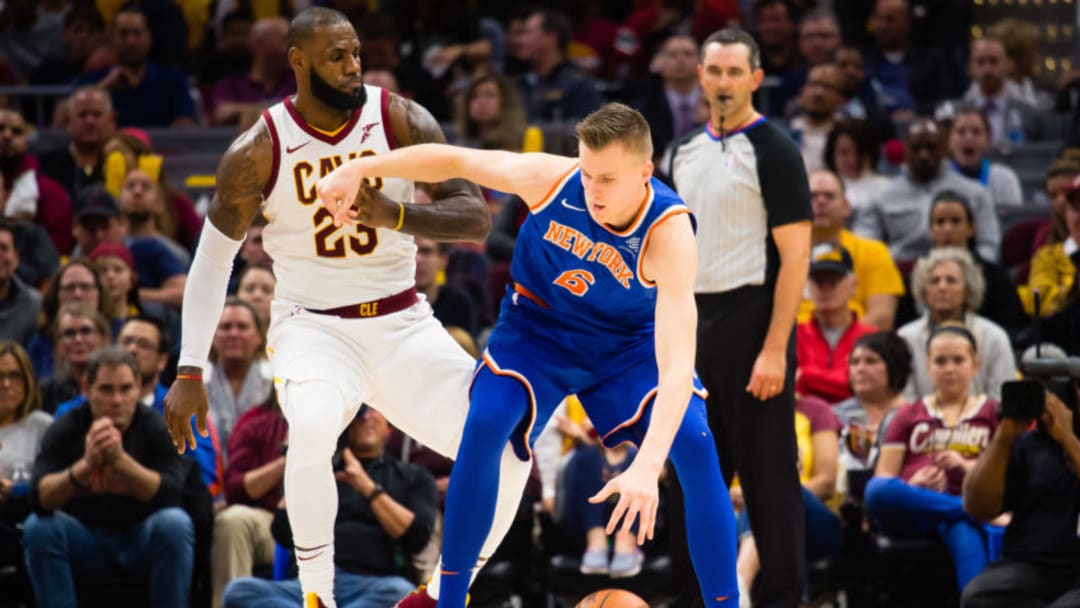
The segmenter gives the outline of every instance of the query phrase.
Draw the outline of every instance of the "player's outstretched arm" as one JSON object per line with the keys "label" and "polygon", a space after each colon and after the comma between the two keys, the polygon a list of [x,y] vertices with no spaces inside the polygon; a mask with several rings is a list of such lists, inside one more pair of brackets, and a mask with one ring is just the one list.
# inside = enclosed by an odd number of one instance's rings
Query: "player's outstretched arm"
{"label": "player's outstretched arm", "polygon": [[658,500],[658,478],[676,434],[682,422],[693,388],[697,311],[693,293],[697,264],[697,248],[688,214],[683,213],[669,217],[656,227],[645,244],[643,267],[644,278],[653,280],[658,288],[655,316],[655,346],[659,377],[658,388],[648,428],[639,450],[627,472],[611,480],[590,502],[600,502],[616,492],[620,496],[607,527],[608,534],[614,532],[620,517],[623,517],[623,529],[628,531],[635,518],[639,516],[638,544],[653,536]]}
{"label": "player's outstretched arm", "polygon": [[[390,118],[394,136],[404,146],[386,154],[358,158],[344,164],[319,182],[318,192],[322,203],[333,214],[337,224],[359,221],[370,226],[395,228],[408,233],[444,240],[467,239],[482,240],[490,229],[490,222],[484,202],[473,182],[499,191],[518,194],[527,202],[539,201],[556,179],[574,163],[574,159],[544,154],[525,154],[494,150],[481,150],[445,145],[445,137],[438,124],[426,109],[413,102],[391,95]],[[362,183],[365,177],[401,178],[416,181],[433,199],[433,205],[403,205],[380,196]],[[349,206],[355,200],[355,209]]]}
{"label": "player's outstretched arm", "polygon": [[181,349],[177,377],[165,398],[165,412],[166,424],[178,451],[183,452],[187,445],[194,449],[196,444],[190,418],[195,414],[199,432],[206,437],[207,396],[202,377],[214,331],[225,301],[226,290],[233,263],[247,229],[261,204],[263,190],[271,172],[273,145],[265,124],[261,121],[235,140],[220,161],[217,173],[217,188],[189,271],[183,299]]}

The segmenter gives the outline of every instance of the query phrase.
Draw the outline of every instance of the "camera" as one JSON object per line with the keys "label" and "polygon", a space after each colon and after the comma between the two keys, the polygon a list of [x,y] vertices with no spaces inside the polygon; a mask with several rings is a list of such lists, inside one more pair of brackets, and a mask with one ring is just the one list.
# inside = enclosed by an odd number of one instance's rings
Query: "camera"
{"label": "camera", "polygon": [[1002,398],[1000,406],[1000,417],[1014,419],[1039,419],[1045,410],[1045,392],[1049,391],[1064,403],[1070,409],[1076,412],[1077,406],[1076,382],[1080,379],[1080,357],[1055,357],[1053,358],[1038,358],[1022,361],[1020,367],[1025,379],[1006,382],[1002,384]]}

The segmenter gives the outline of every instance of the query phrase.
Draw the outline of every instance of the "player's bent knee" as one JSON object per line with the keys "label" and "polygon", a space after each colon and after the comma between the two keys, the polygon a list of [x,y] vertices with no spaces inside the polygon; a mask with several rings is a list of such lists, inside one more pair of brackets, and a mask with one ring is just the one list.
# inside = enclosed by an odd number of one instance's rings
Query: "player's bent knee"
{"label": "player's bent knee", "polygon": [[288,404],[289,446],[287,461],[289,467],[318,465],[328,463],[335,449],[340,429],[345,425],[344,417],[346,409],[344,394],[331,383],[320,381],[307,381],[302,383],[288,382],[285,387],[285,399]]}

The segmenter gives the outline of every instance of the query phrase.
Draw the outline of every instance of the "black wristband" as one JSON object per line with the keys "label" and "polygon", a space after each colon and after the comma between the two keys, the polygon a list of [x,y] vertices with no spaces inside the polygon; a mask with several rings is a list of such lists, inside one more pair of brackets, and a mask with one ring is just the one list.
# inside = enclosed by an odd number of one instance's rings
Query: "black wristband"
{"label": "black wristband", "polygon": [[364,498],[369,502],[373,501],[376,498],[385,492],[383,487],[379,484],[375,482],[373,490]]}

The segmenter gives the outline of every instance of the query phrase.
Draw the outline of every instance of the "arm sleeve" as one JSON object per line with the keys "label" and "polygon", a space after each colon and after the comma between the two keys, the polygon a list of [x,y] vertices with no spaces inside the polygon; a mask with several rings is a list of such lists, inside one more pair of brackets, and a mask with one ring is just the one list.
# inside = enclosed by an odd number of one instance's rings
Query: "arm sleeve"
{"label": "arm sleeve", "polygon": [[911,430],[911,414],[914,404],[908,404],[901,407],[889,423],[882,440],[882,446],[895,446],[906,447]]}
{"label": "arm sleeve", "polygon": [[182,313],[181,348],[178,366],[206,367],[214,331],[224,305],[229,277],[231,273],[234,259],[242,244],[242,240],[232,240],[218,229],[209,220],[205,225],[189,272],[183,300]]}
{"label": "arm sleeve", "polygon": [[435,514],[438,501],[438,493],[434,479],[427,471],[419,467],[413,467],[414,475],[408,497],[404,506],[412,512],[414,516],[413,521],[403,534],[396,541],[403,551],[411,555],[421,551],[428,543],[434,529]]}
{"label": "arm sleeve", "polygon": [[792,140],[777,130],[771,129],[767,131],[757,128],[750,132],[763,131],[760,136],[754,137],[757,156],[758,178],[766,210],[769,229],[787,224],[812,219],[808,181],[806,170],[799,149]]}
{"label": "arm sleeve", "polygon": [[155,413],[151,416],[149,411],[141,412],[145,420],[149,419],[154,422],[148,426],[148,433],[153,447],[148,452],[145,461],[139,463],[147,468],[156,471],[160,477],[160,482],[157,494],[150,501],[159,508],[180,505],[180,491],[182,483],[182,471],[180,457],[172,447],[170,438],[164,424],[164,419]]}
{"label": "arm sleeve", "polygon": [[75,426],[72,419],[61,418],[56,420],[45,433],[41,442],[41,448],[34,462],[30,496],[31,508],[40,515],[51,512],[41,508],[38,490],[41,479],[47,475],[57,472],[74,463],[83,451],[78,449],[78,454],[71,455],[75,451],[70,448],[78,441],[82,440],[74,430]]}

